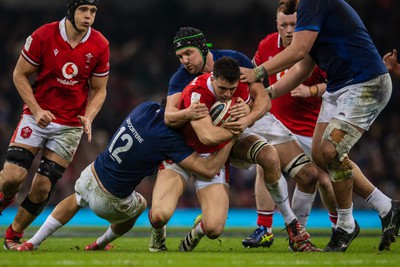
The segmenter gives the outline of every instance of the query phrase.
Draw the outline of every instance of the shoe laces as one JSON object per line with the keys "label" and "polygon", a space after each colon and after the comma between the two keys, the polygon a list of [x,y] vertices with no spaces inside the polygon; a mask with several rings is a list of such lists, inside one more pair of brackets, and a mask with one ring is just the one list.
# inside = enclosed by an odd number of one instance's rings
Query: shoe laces
{"label": "shoe laces", "polygon": [[297,220],[293,220],[291,223],[286,226],[286,228],[285,228],[289,236],[289,241],[292,242],[297,242],[295,243],[301,242],[299,243],[305,242],[309,240],[310,236],[306,230],[301,226]]}
{"label": "shoe laces", "polygon": [[268,234],[268,228],[264,226],[261,226],[257,228],[251,236],[252,238],[257,239],[257,240],[262,238],[262,236],[266,235],[264,234]]}

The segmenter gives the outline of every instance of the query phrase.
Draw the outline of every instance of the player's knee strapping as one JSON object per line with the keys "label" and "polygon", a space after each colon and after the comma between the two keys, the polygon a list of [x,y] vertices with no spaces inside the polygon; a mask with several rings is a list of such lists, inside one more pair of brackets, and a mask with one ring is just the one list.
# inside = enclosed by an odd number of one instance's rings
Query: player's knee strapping
{"label": "player's knee strapping", "polygon": [[257,161],[256,161],[258,153],[262,150],[262,148],[269,144],[264,140],[257,140],[257,141],[253,143],[247,152],[247,158],[252,161],[250,162],[257,163]]}
{"label": "player's knee strapping", "polygon": [[53,161],[46,158],[47,157],[42,157],[37,173],[38,173],[48,178],[51,183],[51,188],[46,199],[42,202],[38,203],[33,203],[30,199],[28,195],[20,205],[31,214],[37,217],[41,213],[47,204],[49,200],[52,191],[56,183],[63,175],[66,169],[66,168]]}
{"label": "player's knee strapping", "polygon": [[337,120],[332,120],[328,125],[323,135],[323,139],[328,140],[334,145],[337,155],[332,161],[327,163],[326,166],[329,173],[330,177],[333,182],[337,182],[352,178],[352,166],[348,156],[349,151],[360,138],[362,134],[359,130],[350,124],[341,122]]}
{"label": "player's knee strapping", "polygon": [[5,160],[10,163],[17,165],[24,168],[28,170],[31,166],[34,159],[34,154],[28,150],[24,148],[15,146],[10,146],[7,151]]}
{"label": "player's knee strapping", "polygon": [[42,157],[37,173],[38,173],[44,176],[48,177],[51,183],[51,186],[52,190],[58,180],[62,177],[66,169],[66,168],[55,162],[46,158],[47,157]]}
{"label": "player's knee strapping", "polygon": [[285,172],[289,174],[292,178],[296,176],[299,171],[303,168],[303,166],[311,162],[310,158],[304,153],[301,153],[293,159],[292,160],[284,169]]}
{"label": "player's knee strapping", "polygon": [[36,216],[40,215],[43,210],[46,206],[49,200],[49,195],[43,202],[37,203],[33,203],[30,199],[28,194],[22,203],[21,202],[21,207],[22,207],[31,214],[31,215]]}

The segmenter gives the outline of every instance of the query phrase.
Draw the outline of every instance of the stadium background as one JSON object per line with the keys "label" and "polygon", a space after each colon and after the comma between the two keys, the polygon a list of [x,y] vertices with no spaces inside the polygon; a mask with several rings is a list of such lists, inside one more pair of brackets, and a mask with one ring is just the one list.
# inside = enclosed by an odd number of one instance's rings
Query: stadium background
{"label": "stadium background", "polygon": [[[111,1],[100,0],[100,6],[94,26],[109,39],[111,52],[111,69],[106,102],[93,124],[94,132],[93,141],[89,144],[84,136],[73,162],[57,185],[50,201],[50,207],[73,192],[73,185],[81,170],[95,158],[99,152],[103,150],[112,134],[129,111],[138,104],[148,100],[159,101],[166,96],[169,78],[178,67],[178,61],[174,55],[171,43],[176,31],[182,26],[193,26],[202,30],[215,49],[233,49],[241,51],[251,58],[260,40],[267,34],[275,31],[275,14],[278,0],[209,0],[195,1],[173,0],[143,0],[129,1],[115,0]],[[38,27],[45,23],[60,19],[65,16],[65,0],[0,0],[0,156],[0,166],[2,166],[9,141],[21,114],[22,102],[12,83],[12,71],[27,36]],[[390,197],[400,199],[400,115],[399,111],[400,99],[400,81],[393,76],[394,88],[392,97],[388,105],[372,127],[351,152],[351,156],[371,181]],[[361,16],[381,55],[395,48],[400,50],[400,2],[396,0],[348,0]],[[232,169],[231,194],[231,208],[250,209],[255,207],[253,196],[254,172],[245,172]],[[198,208],[198,202],[190,184],[179,202],[179,208]],[[144,195],[150,204],[154,177],[147,177],[136,190]],[[30,174],[15,204],[19,204],[28,192],[31,179],[34,173]],[[364,211],[371,208],[361,199],[355,195],[354,202],[355,209]],[[317,198],[314,208],[323,208],[321,201]],[[255,222],[252,218],[248,218],[250,224]],[[290,179],[290,186],[294,187]]]}

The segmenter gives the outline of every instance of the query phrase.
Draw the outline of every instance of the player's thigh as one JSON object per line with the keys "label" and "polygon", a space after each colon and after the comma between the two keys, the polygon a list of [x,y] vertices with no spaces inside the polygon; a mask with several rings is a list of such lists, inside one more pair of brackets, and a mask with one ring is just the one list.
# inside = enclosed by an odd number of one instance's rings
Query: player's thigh
{"label": "player's thigh", "polygon": [[185,179],[181,175],[181,174],[171,169],[163,169],[158,171],[156,181],[153,189],[152,200],[152,207],[153,209],[159,206],[165,209],[170,209],[174,210],[177,204],[179,197],[181,196],[186,185]]}
{"label": "player's thigh", "polygon": [[297,141],[291,141],[283,143],[274,145],[274,146],[278,153],[281,165],[282,169],[283,168],[289,164],[296,157],[304,152],[300,145]]}

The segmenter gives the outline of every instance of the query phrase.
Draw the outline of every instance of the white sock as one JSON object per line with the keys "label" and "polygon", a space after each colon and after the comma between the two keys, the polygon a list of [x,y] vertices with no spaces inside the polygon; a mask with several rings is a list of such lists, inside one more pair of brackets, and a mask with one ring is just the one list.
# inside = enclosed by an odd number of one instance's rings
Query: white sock
{"label": "white sock", "polygon": [[116,234],[116,233],[112,231],[111,226],[109,226],[105,233],[100,237],[96,240],[97,243],[100,248],[103,248],[108,244],[116,239],[122,235]]}
{"label": "white sock", "polygon": [[40,228],[32,238],[27,241],[28,243],[32,243],[34,247],[35,248],[39,247],[40,244],[47,238],[57,230],[63,226],[60,222],[50,215],[49,215],[46,220]]}
{"label": "white sock", "polygon": [[287,182],[283,175],[282,174],[278,182],[272,185],[266,184],[266,186],[272,198],[279,209],[283,217],[286,224],[288,224],[293,221],[296,217],[292,210],[290,206],[288,193],[288,189]]}
{"label": "white sock", "polygon": [[299,190],[297,186],[296,185],[294,192],[291,203],[293,212],[296,216],[300,224],[304,227],[306,226],[312,207],[315,199],[316,193],[311,194],[302,192]]}
{"label": "white sock", "polygon": [[338,211],[338,216],[337,227],[339,227],[346,231],[347,233],[351,233],[354,231],[355,227],[355,223],[353,215],[353,202],[351,206],[351,207],[347,209],[337,209]]}
{"label": "white sock", "polygon": [[382,218],[386,216],[390,211],[392,206],[391,199],[382,193],[379,189],[375,188],[371,195],[366,198],[366,202],[370,204],[374,209],[378,211],[380,217]]}

